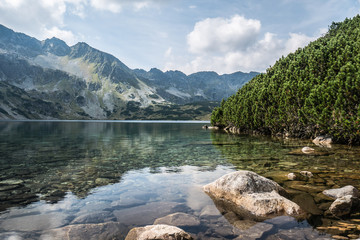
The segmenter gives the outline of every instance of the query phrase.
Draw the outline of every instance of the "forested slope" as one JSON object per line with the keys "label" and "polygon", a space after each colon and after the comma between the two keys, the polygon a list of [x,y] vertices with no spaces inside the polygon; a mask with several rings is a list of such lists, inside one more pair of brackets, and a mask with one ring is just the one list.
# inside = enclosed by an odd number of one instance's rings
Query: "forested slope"
{"label": "forested slope", "polygon": [[331,135],[336,142],[355,144],[360,144],[360,16],[356,15],[353,19],[347,19],[340,23],[333,23],[326,34],[302,49],[299,49],[294,53],[280,59],[264,73],[257,76],[225,101],[223,101],[220,107],[214,109],[211,119],[212,125],[227,126],[234,126],[245,132],[259,132],[265,134],[282,134],[293,137],[311,138],[321,134]]}

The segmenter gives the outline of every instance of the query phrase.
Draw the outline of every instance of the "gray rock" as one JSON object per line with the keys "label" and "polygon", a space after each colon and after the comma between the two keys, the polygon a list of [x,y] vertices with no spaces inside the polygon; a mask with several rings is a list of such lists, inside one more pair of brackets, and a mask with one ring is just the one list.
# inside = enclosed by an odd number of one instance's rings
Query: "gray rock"
{"label": "gray rock", "polygon": [[192,227],[200,225],[200,220],[192,215],[191,215],[184,213],[179,213],[174,213],[161,218],[159,218],[154,221],[154,225],[163,224],[174,226],[183,227]]}
{"label": "gray rock", "polygon": [[329,209],[329,210],[334,216],[339,217],[350,214],[351,212],[352,207],[355,200],[354,196],[348,195],[336,199],[331,205]]}
{"label": "gray rock", "polygon": [[360,195],[358,190],[354,187],[350,185],[344,187],[335,189],[324,190],[322,193],[325,195],[335,199],[340,198],[345,196],[350,195],[353,197],[359,197]]}
{"label": "gray rock", "polygon": [[148,226],[135,228],[131,229],[127,236],[126,236],[125,240],[193,240],[193,239],[190,234],[187,233],[181,229],[173,226],[163,225],[150,225]]}
{"label": "gray rock", "polygon": [[273,217],[283,215],[298,217],[302,217],[304,213],[297,204],[287,199],[278,193],[285,194],[285,190],[275,182],[250,171],[238,171],[233,173],[227,174],[212,183],[204,186],[204,191],[211,196],[219,210],[223,208],[228,211],[232,211],[243,217],[258,220],[262,220]]}
{"label": "gray rock", "polygon": [[46,231],[44,231],[40,237],[40,240],[47,240],[51,239],[58,240],[66,239],[77,240],[84,240],[82,239],[91,240],[120,240],[124,239],[129,229],[124,225],[119,223],[111,222],[106,223],[94,224],[83,224],[71,225],[61,228],[54,229]]}

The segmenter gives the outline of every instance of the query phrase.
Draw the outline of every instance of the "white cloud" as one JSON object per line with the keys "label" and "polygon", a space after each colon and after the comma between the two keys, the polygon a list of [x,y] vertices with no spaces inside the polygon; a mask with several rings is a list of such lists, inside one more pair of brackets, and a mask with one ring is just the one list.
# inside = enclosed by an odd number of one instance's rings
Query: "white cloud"
{"label": "white cloud", "polygon": [[96,9],[109,11],[115,13],[117,13],[121,11],[122,9],[122,2],[117,0],[91,0],[90,2],[92,7],[96,8]]}
{"label": "white cloud", "polygon": [[143,1],[145,2],[136,2],[134,3],[135,11],[140,11],[142,9],[149,7],[150,3],[147,1]]}
{"label": "white cloud", "polygon": [[314,40],[314,38],[313,37],[309,37],[303,34],[291,33],[289,34],[290,38],[287,40],[285,48],[285,52],[292,52],[296,51],[299,47],[303,47],[307,45],[309,42]]}
{"label": "white cloud", "polygon": [[35,37],[41,40],[45,38],[55,36],[64,40],[69,44],[76,42],[76,36],[71,31],[67,30],[64,21],[65,12],[69,11],[73,14],[84,17],[84,7],[87,3],[87,0],[9,0],[0,0],[0,22],[6,26],[11,28],[17,31],[22,32]]}
{"label": "white cloud", "polygon": [[189,46],[189,51],[192,53],[199,54],[211,52],[226,52],[241,49],[245,49],[255,41],[259,33],[261,26],[260,21],[251,19],[246,19],[242,16],[236,15],[230,19],[218,18],[209,18],[196,23],[194,29],[187,37],[187,42]]}
{"label": "white cloud", "polygon": [[188,51],[193,54],[193,58],[182,64],[180,59],[165,63],[165,70],[174,69],[179,69],[188,74],[199,71],[216,71],[219,73],[228,73],[238,71],[259,71],[263,72],[267,68],[275,63],[275,61],[283,55],[285,56],[301,47],[306,46],[309,42],[314,40],[325,31],[320,29],[316,37],[312,37],[299,33],[289,33],[288,38],[279,38],[276,34],[268,32],[261,34],[261,25],[260,21],[252,19],[248,19],[237,15],[229,19],[219,18],[206,19],[195,24],[193,31],[187,35]]}
{"label": "white cloud", "polygon": [[124,7],[129,7],[129,6],[135,11],[139,11],[143,9],[151,7],[154,3],[157,3],[166,2],[166,0],[90,0],[90,3],[93,8],[100,10],[109,11],[113,13],[118,13],[122,11]]}
{"label": "white cloud", "polygon": [[85,18],[86,16],[85,11],[85,7],[88,3],[88,0],[66,0],[67,3],[69,3],[68,6],[69,10],[71,13],[72,14],[80,17],[81,18]]}
{"label": "white cloud", "polygon": [[56,37],[64,41],[68,44],[70,45],[74,45],[78,40],[78,37],[76,36],[70,31],[60,29],[57,27],[53,27],[50,29],[45,28],[43,31],[43,34],[41,39]]}
{"label": "white cloud", "polygon": [[13,8],[17,8],[22,4],[24,0],[4,0],[0,1],[0,7],[3,8],[9,8],[9,9]]}

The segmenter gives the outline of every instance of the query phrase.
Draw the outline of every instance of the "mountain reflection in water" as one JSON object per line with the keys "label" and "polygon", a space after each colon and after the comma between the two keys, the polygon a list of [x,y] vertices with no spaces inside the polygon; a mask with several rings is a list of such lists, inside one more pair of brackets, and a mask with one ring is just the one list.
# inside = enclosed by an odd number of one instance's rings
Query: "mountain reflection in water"
{"label": "mountain reflection in water", "polygon": [[[272,239],[280,234],[284,234],[291,239],[291,234],[298,236],[302,233],[299,239],[314,239],[330,237],[312,228],[329,224],[332,219],[322,217],[322,210],[315,212],[324,201],[316,196],[325,188],[332,188],[350,184],[359,188],[360,182],[359,148],[349,148],[345,146],[334,146],[330,149],[321,149],[332,154],[324,156],[288,155],[291,151],[310,145],[309,141],[278,140],[264,137],[238,136],[200,129],[203,123],[115,122],[88,121],[84,122],[0,122],[0,212],[0,239],[15,236],[26,239],[36,239],[54,235],[61,236],[62,231],[80,234],[93,231],[100,224],[109,237],[113,231],[122,240],[132,227],[151,224],[157,219],[172,213],[182,212],[196,218],[199,225],[181,227],[200,239],[218,238],[223,239],[232,239],[238,236],[261,239]],[[250,170],[274,180],[288,190],[293,201],[315,203],[305,206],[307,211],[314,211],[306,221],[300,222],[288,217],[281,217],[267,220],[261,223],[254,223],[228,212],[219,212],[212,201],[202,190],[202,186],[235,169]],[[313,171],[314,178],[297,181],[290,181],[285,177],[288,172],[299,172],[304,170]]]}

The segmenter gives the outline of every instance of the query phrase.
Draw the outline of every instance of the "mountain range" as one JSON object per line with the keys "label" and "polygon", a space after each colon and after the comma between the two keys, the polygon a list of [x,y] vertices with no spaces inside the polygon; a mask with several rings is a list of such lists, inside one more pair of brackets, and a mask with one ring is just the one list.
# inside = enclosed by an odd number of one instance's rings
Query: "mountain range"
{"label": "mountain range", "polygon": [[178,71],[164,71],[154,68],[149,71],[138,69],[131,69],[118,59],[110,54],[98,50],[83,42],[70,46],[60,39],[54,38],[41,41],[22,33],[18,33],[0,24],[0,119],[201,119],[208,118],[213,108],[218,105],[221,100],[233,94],[247,82],[258,74],[257,72],[244,73],[238,72],[231,74],[218,75],[214,72],[200,72],[188,75]]}

